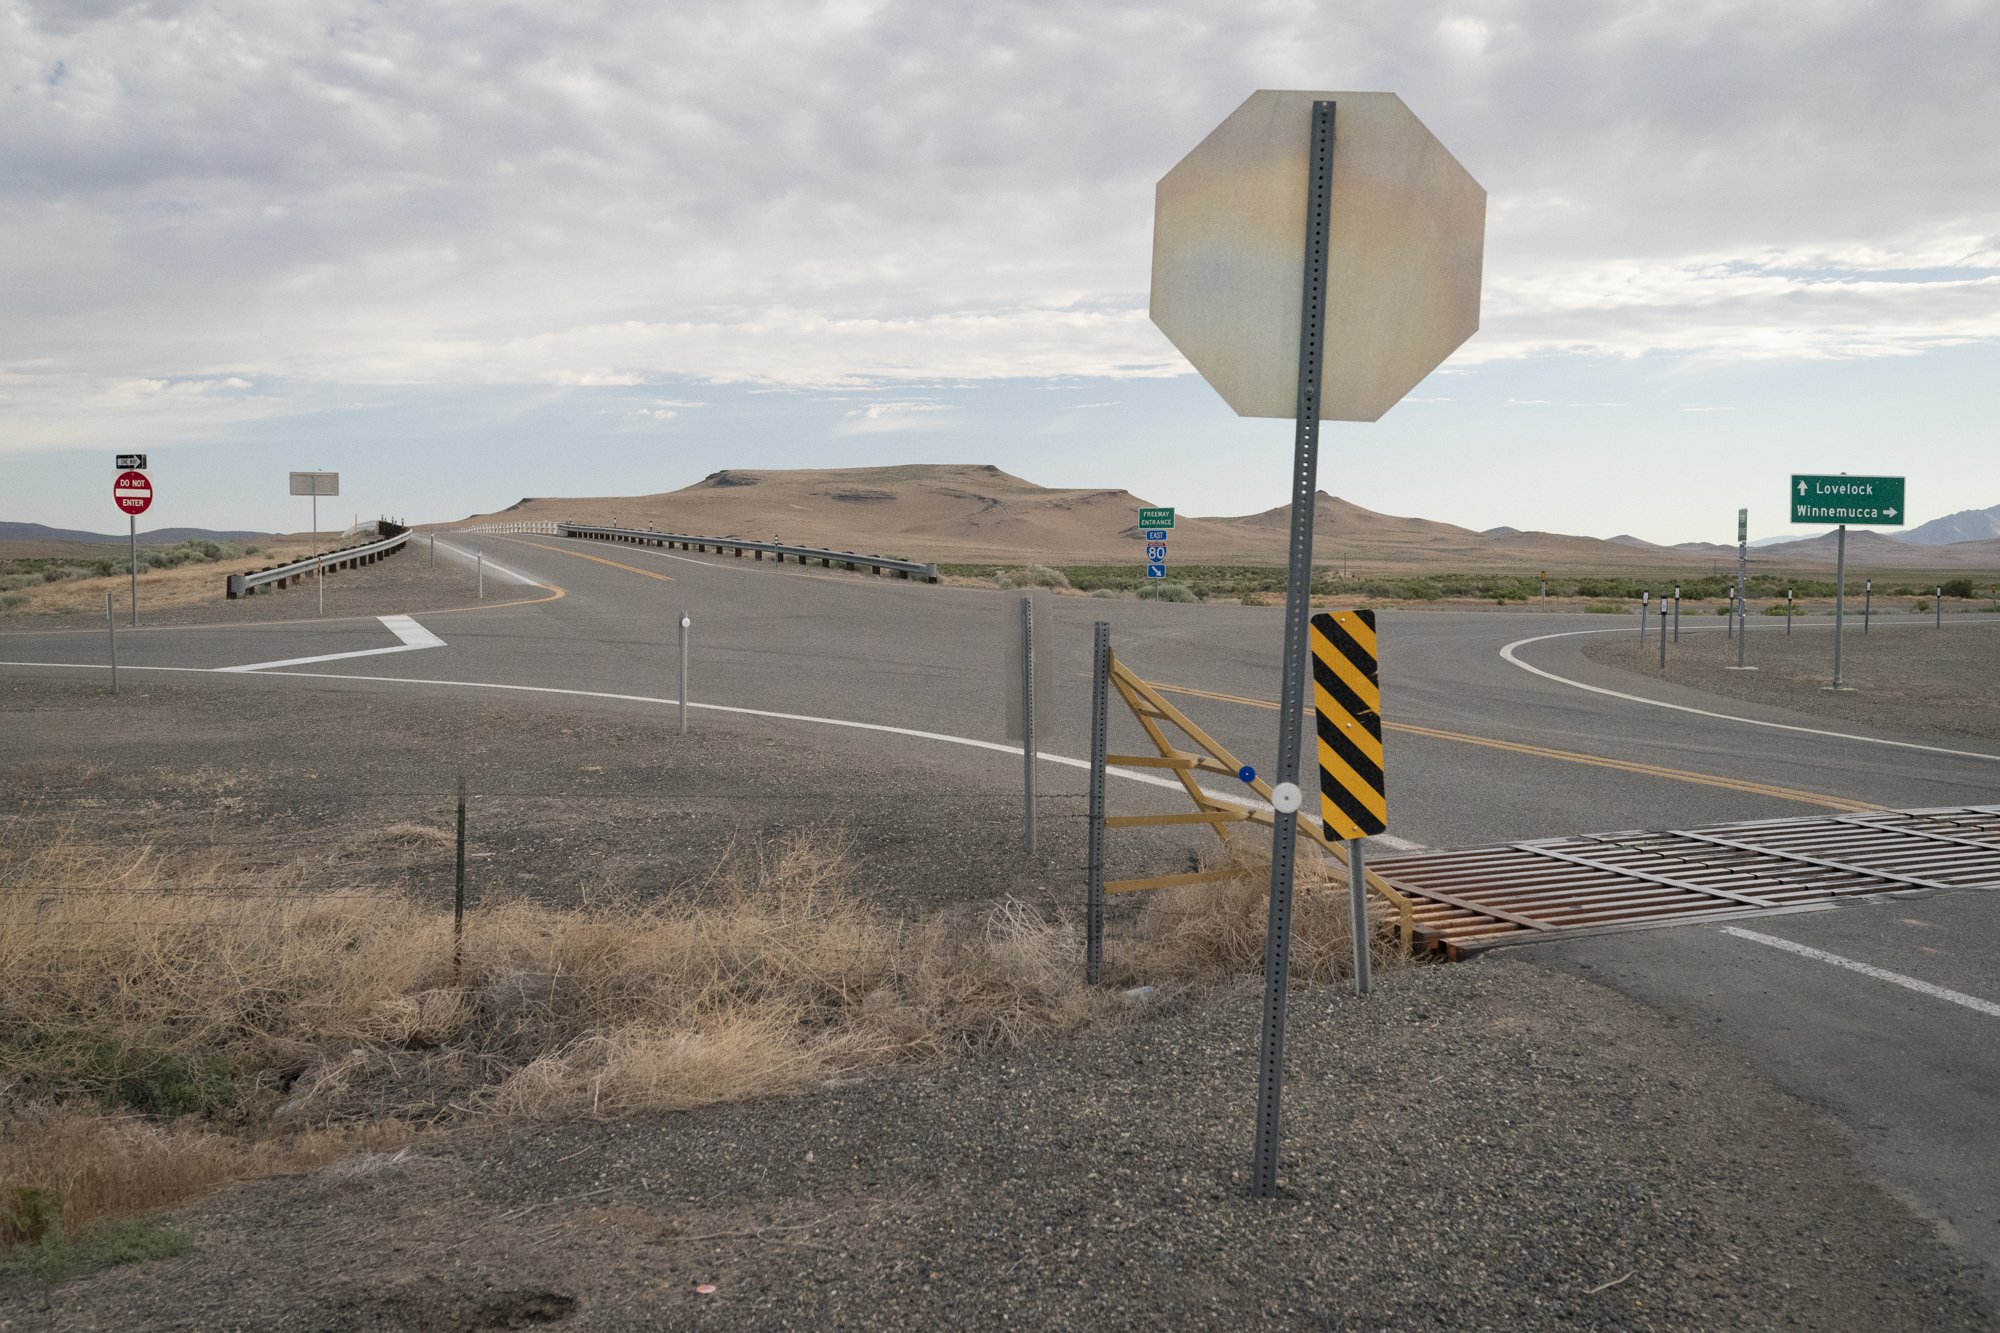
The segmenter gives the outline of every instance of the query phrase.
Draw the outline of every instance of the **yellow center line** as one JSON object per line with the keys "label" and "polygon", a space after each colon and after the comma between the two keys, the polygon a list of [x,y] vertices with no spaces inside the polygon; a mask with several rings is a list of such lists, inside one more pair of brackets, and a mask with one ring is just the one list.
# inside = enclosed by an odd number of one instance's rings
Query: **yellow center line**
{"label": "yellow center line", "polygon": [[[1599,756],[1384,720],[1384,729],[1519,753],[1546,759],[1590,765],[1682,782],[1719,787],[1752,794],[1852,812],[1873,811],[1887,808],[1870,803],[1806,790]],[[1277,711],[1278,705],[1271,701],[1189,687],[1154,684],[1161,693],[1188,695]]]}
{"label": "yellow center line", "polygon": [[517,537],[504,537],[500,539],[586,560],[663,581],[674,581],[672,576],[584,553],[525,540]]}

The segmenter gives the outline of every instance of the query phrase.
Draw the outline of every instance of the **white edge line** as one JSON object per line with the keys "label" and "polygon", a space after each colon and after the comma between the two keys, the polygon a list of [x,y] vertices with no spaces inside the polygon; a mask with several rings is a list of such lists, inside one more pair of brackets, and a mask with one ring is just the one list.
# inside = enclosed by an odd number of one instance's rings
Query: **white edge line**
{"label": "white edge line", "polygon": [[[738,715],[847,728],[953,744],[1016,756],[1024,751],[1019,746],[884,724],[689,701],[688,708]],[[293,678],[435,686],[538,693],[676,706],[677,699],[565,688],[483,682],[287,671],[261,673]],[[1114,766],[1106,769],[1110,776],[1176,791],[1182,790],[1179,781],[1124,771]],[[244,673],[251,668],[121,667],[121,671],[153,671],[197,674]],[[109,665],[35,662],[0,662],[0,667],[38,667],[81,670],[109,670]],[[1265,802],[1203,788],[1204,793],[1217,801],[1252,809],[1269,809]],[[1038,761],[1087,770],[1089,761],[1042,751],[1038,753]],[[1421,851],[1423,845],[1382,833],[1372,839],[1399,851]],[[403,648],[370,650],[366,653],[405,652]]]}
{"label": "white edge line", "polygon": [[1837,739],[2000,763],[2000,755],[1967,751],[1761,720],[1722,713],[1627,693],[1567,678],[1525,662],[1514,653],[1516,649],[1548,640],[1611,632],[1604,630],[1583,630],[1529,637],[1504,645],[1499,654],[1513,665],[1530,673],[1570,687],[1635,703],[1748,725]]}
{"label": "white edge line", "polygon": [[1907,988],[1913,991],[1963,1006],[1993,1017],[2000,1017],[2000,1004],[1962,993],[1792,941],[1733,926],[1722,926],[1723,933],[1783,950],[1850,970],[1865,976]]}
{"label": "white edge line", "polygon": [[483,552],[473,552],[440,540],[437,544],[439,549],[464,559],[467,563],[476,565],[482,562],[485,569],[524,585],[549,588],[545,582],[500,564],[488,557],[483,557]]}

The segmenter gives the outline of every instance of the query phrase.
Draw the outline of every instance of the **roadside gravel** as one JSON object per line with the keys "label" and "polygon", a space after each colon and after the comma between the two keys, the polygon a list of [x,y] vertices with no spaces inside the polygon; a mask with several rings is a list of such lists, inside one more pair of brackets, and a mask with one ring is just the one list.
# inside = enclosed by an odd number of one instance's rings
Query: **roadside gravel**
{"label": "roadside gravel", "polygon": [[1833,634],[1826,619],[1804,617],[1789,636],[1783,619],[1752,615],[1743,654],[1752,671],[1736,671],[1737,644],[1712,624],[1669,643],[1667,670],[1658,669],[1658,641],[1650,633],[1642,653],[1636,632],[1591,639],[1581,651],[1592,662],[1617,669],[1635,681],[1663,679],[1730,699],[1760,703],[1813,715],[1820,726],[1845,725],[1896,738],[1927,739],[1940,744],[2000,741],[2000,616],[1958,612],[1938,630],[1928,622],[1876,622],[1865,635],[1856,616],[1849,618],[1842,644],[1843,691],[1831,690]]}
{"label": "roadside gravel", "polygon": [[1704,1039],[1596,985],[1513,958],[1392,972],[1365,1005],[1329,988],[1294,992],[1282,1199],[1263,1205],[1245,1197],[1258,1000],[1252,983],[1160,1003],[1117,1031],[901,1073],[808,1095],[645,1120],[423,1138],[399,1163],[244,1185],[171,1217],[197,1238],[192,1253],[48,1289],[0,1285],[0,1328],[314,1329],[639,1328],[1680,1328],[1975,1329],[1993,1322],[1937,1237],[1871,1184],[1828,1122]]}

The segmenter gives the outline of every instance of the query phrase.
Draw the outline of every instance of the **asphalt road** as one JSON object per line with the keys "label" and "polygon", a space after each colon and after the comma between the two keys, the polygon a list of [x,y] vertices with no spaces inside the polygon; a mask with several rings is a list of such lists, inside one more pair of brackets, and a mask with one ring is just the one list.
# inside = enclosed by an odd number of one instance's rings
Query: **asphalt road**
{"label": "asphalt road", "polygon": [[[1004,652],[1017,604],[1011,595],[543,537],[456,537],[488,555],[485,605],[423,614],[415,631],[442,644],[404,643],[381,619],[132,630],[118,639],[121,664],[212,681],[217,689],[434,690],[442,708],[462,689],[511,687],[582,709],[662,708],[678,694],[677,618],[691,617],[694,726],[713,708],[768,727],[787,744],[906,754],[928,766],[940,786],[991,787],[1021,762],[1004,747]],[[1385,849],[1460,846],[1559,834],[1807,815],[1863,802],[1894,808],[2000,801],[2000,755],[1876,743],[1815,719],[1654,682],[1644,693],[1681,711],[1576,686],[1631,692],[1624,678],[1582,657],[1589,626],[1572,614],[1384,613],[1381,624],[1391,823]],[[1750,939],[1698,927],[1572,942],[1541,951],[1546,966],[1580,967],[1667,1010],[1721,1026],[1797,1094],[1824,1106],[1861,1136],[1886,1179],[1922,1212],[1943,1220],[1965,1251],[2000,1272],[1995,1090],[2000,1090],[2000,1018]],[[1281,623],[1278,609],[1049,598],[1052,680],[1042,747],[1052,756],[1086,756],[1090,622],[1110,620],[1115,651],[1145,678],[1196,693],[1174,696],[1238,758],[1265,770],[1275,752]],[[1779,918],[1767,932],[1985,1001],[2000,1002],[1993,899],[1960,895]],[[69,631],[0,637],[0,671],[96,668],[107,659],[102,633]],[[1159,788],[1118,782],[1113,809],[1173,809]],[[1075,794],[1082,774],[1052,757],[1042,767],[1047,791]],[[1113,751],[1139,743],[1129,719],[1114,732]],[[1991,633],[2000,625],[1980,619],[1950,632]]]}
{"label": "asphalt road", "polygon": [[[488,606],[422,616],[444,646],[345,658],[398,645],[378,619],[127,631],[119,636],[123,666],[197,671],[331,656],[265,672],[307,677],[321,690],[348,681],[420,680],[577,691],[575,706],[592,707],[590,693],[670,700],[678,694],[677,617],[693,620],[690,698],[699,706],[757,710],[931,733],[994,745],[1004,742],[1005,650],[1016,600],[985,590],[945,587],[551,538],[486,536]],[[1522,661],[1579,681],[1616,679],[1581,656],[1575,615],[1385,612],[1381,625],[1392,846],[1459,846],[1565,833],[1803,815],[1860,801],[1897,808],[1988,801],[2000,794],[2000,759],[1896,748],[1633,705],[1532,674],[1499,655],[1513,641],[1562,634],[1516,650]],[[1041,747],[1051,755],[1086,756],[1090,622],[1110,620],[1115,651],[1147,679],[1225,697],[1175,696],[1241,760],[1266,771],[1275,756],[1281,613],[1277,609],[1050,598],[1053,680]],[[0,637],[0,660],[102,664],[108,652],[101,632],[65,631]],[[995,749],[875,732],[867,744],[928,747],[927,760],[988,780],[1011,762]],[[1660,684],[1656,697],[1742,716],[1817,723]],[[861,744],[859,733],[805,720],[788,725],[801,744]],[[1123,718],[1112,749],[1138,745],[1137,729]],[[563,595],[508,580],[508,569],[547,581]],[[1075,772],[1051,761],[1046,781],[1059,790]],[[1984,620],[1952,632],[1991,632]]]}
{"label": "asphalt road", "polygon": [[[1539,965],[1571,970],[1690,1023],[1719,1028],[1779,1087],[1833,1114],[1848,1126],[1885,1184],[1986,1267],[1988,1298],[2000,1303],[2000,1010],[1992,943],[2000,934],[2000,896],[1972,892],[1872,898],[1831,910],[1718,927],[1693,927],[1553,943],[1526,954]],[[1912,988],[1880,973],[1925,983],[1962,998]],[[1773,940],[1804,947],[1874,972],[1786,948]],[[1980,997],[1990,1002],[1984,1010],[1964,1002]]]}

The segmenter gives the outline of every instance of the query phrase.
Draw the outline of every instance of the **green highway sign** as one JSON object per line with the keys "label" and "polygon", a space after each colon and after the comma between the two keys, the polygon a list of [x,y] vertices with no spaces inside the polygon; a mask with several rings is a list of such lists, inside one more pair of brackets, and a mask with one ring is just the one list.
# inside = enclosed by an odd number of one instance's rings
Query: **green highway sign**
{"label": "green highway sign", "polygon": [[1143,508],[1139,510],[1139,528],[1172,528],[1175,524],[1175,512],[1173,508]]}
{"label": "green highway sign", "polygon": [[1794,474],[1790,482],[1791,522],[1795,524],[1819,523],[1898,526],[1906,524],[1904,497],[1905,477]]}

